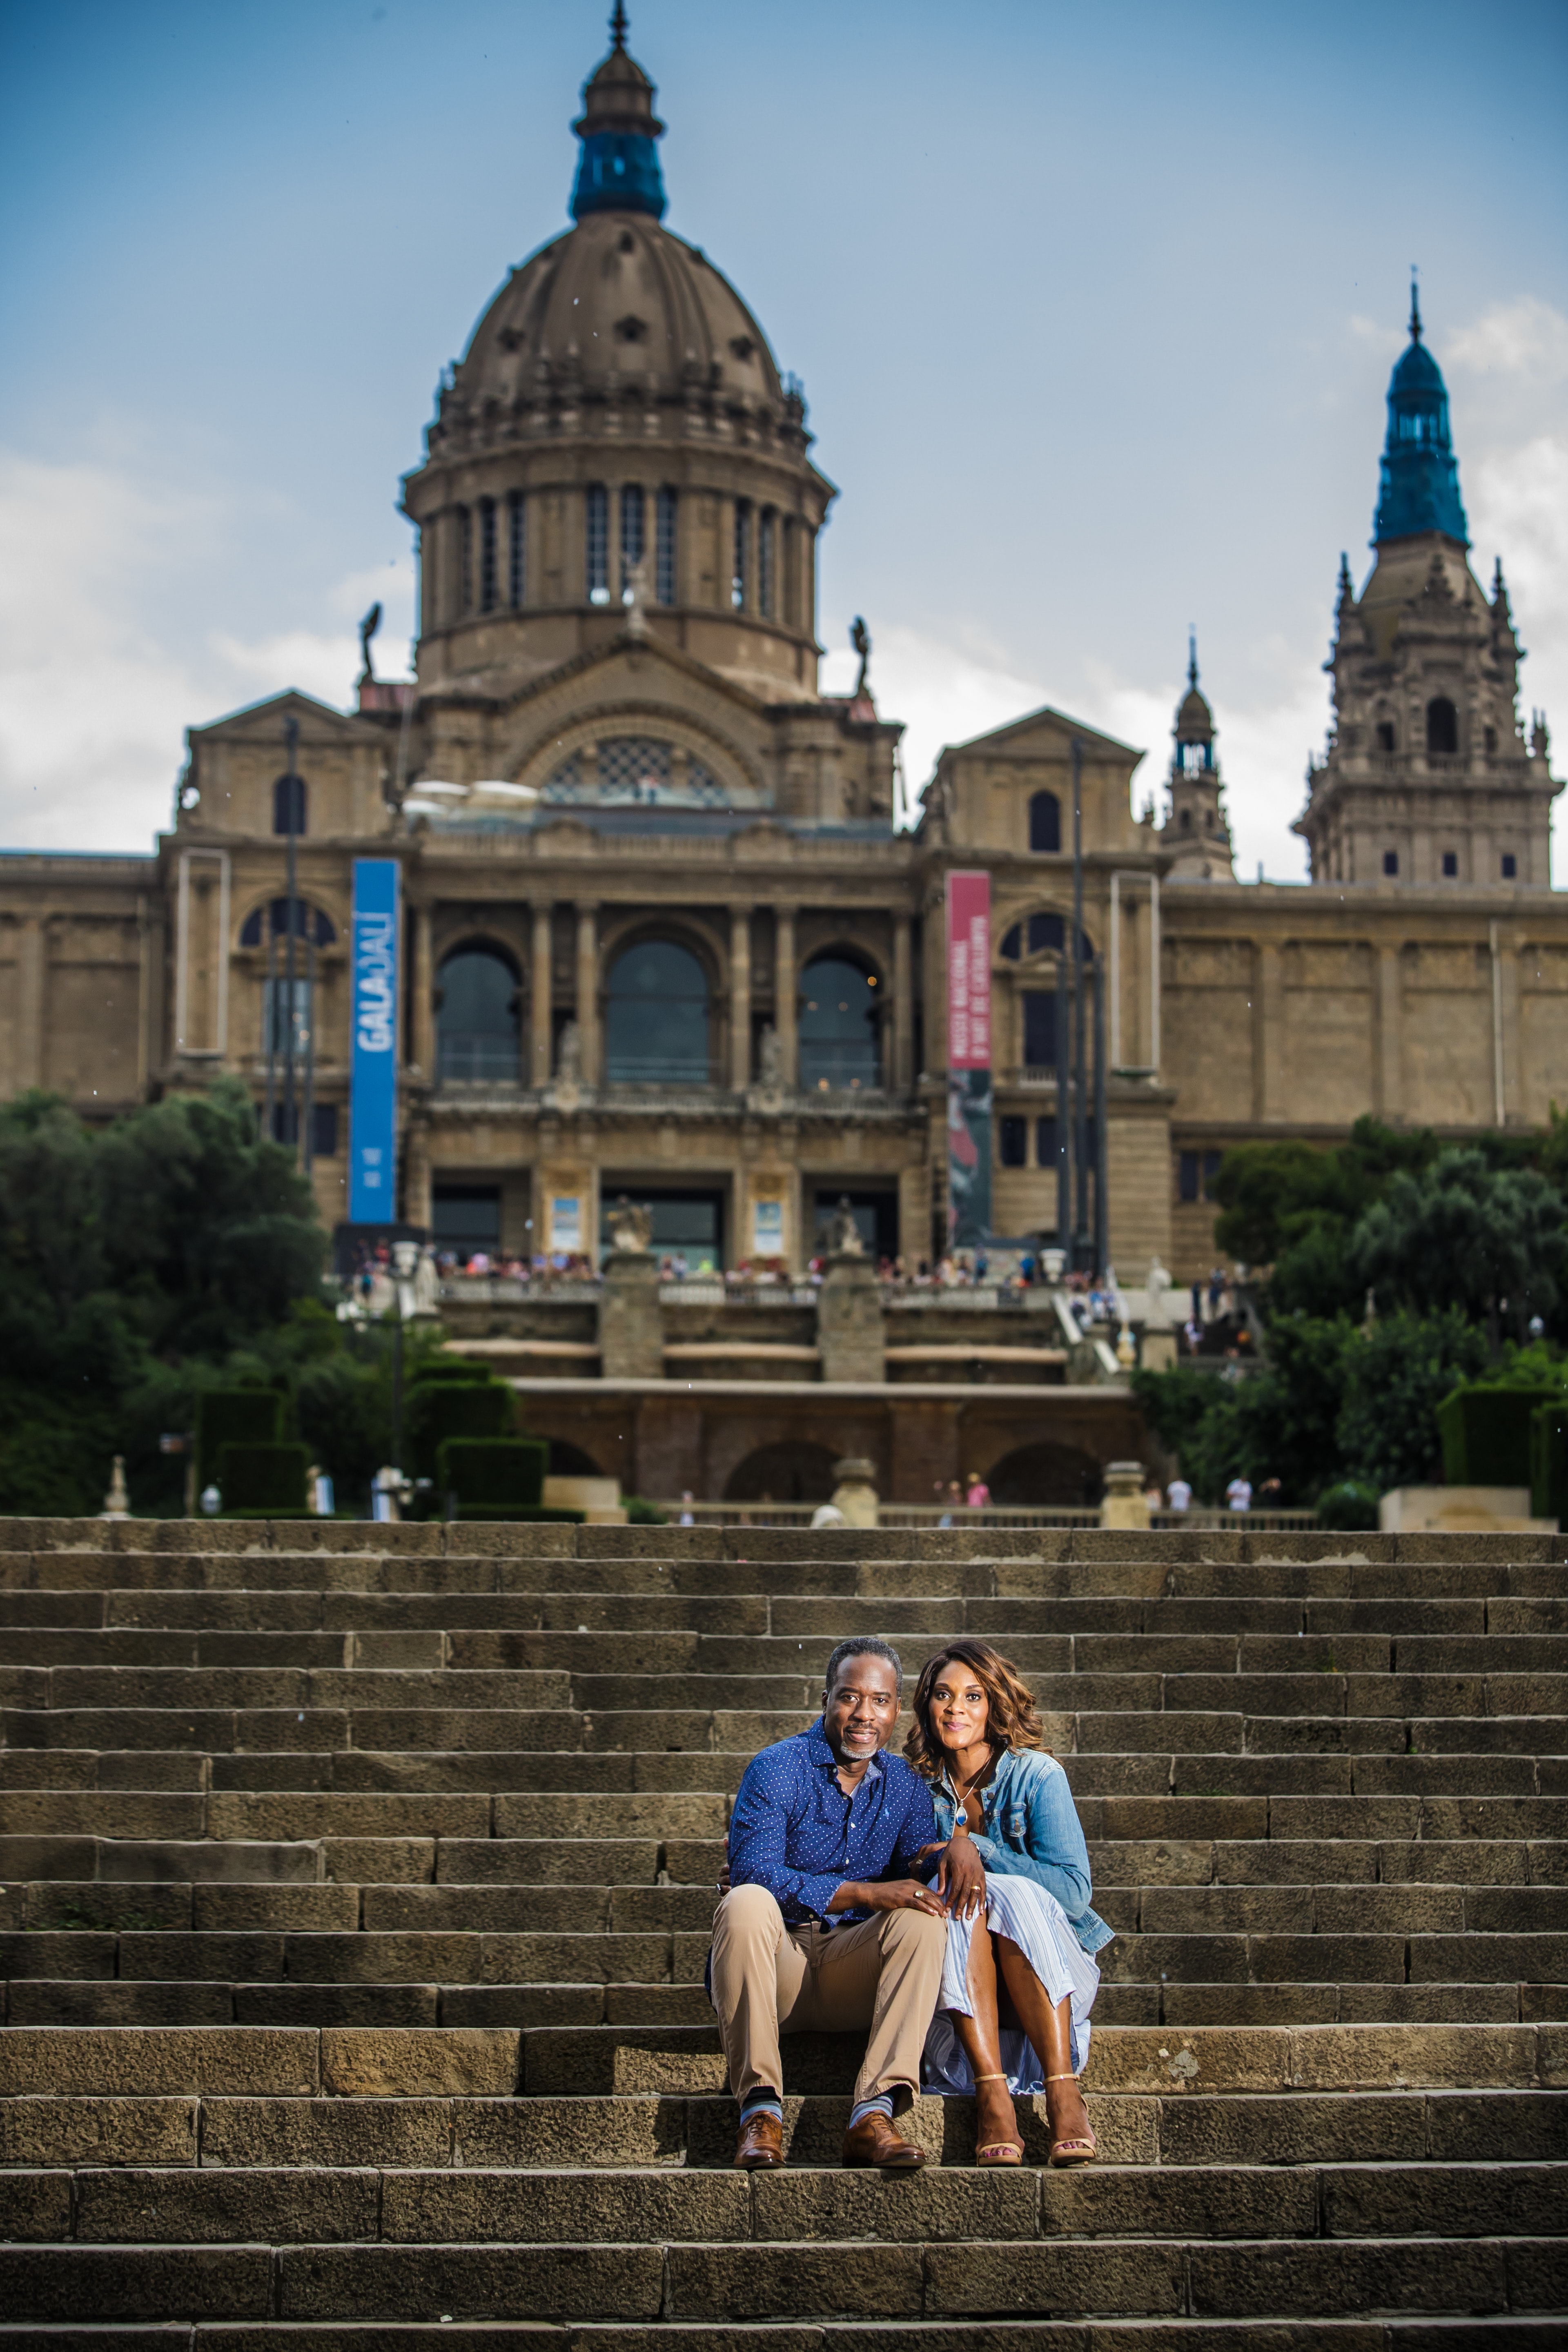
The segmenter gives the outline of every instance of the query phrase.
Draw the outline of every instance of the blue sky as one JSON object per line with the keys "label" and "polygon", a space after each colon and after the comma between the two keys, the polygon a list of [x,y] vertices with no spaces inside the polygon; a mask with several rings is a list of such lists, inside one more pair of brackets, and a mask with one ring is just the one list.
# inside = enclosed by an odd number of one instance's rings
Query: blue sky
{"label": "blue sky", "polygon": [[[1522,701],[1568,719],[1568,9],[1531,0],[1363,0],[1359,6],[1057,5],[637,0],[631,46],[658,84],[669,224],[730,274],[808,394],[818,461],[843,490],[822,548],[825,684],[847,682],[849,617],[867,614],[882,709],[910,721],[908,772],[918,787],[937,748],[1047,699],[1149,749],[1136,794],[1159,786],[1191,621],[1216,717],[1242,871],[1299,876],[1300,773],[1328,715],[1321,667],[1341,548],[1364,572],[1389,368],[1402,345],[1410,263],[1420,262],[1430,340],[1446,369],[1479,572],[1501,552],[1527,646]],[[9,94],[0,192],[0,839],[142,848],[166,817],[184,728],[290,682],[346,702],[357,614],[378,594],[389,610],[381,663],[395,671],[410,626],[409,531],[395,509],[444,363],[458,353],[506,269],[564,223],[579,85],[605,48],[605,7],[548,0],[16,0],[0,10],[0,69]]]}

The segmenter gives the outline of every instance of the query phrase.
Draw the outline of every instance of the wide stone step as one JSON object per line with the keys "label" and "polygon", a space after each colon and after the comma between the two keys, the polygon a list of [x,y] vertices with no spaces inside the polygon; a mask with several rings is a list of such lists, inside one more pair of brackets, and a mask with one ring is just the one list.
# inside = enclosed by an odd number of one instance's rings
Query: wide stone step
{"label": "wide stone step", "polygon": [[1445,2232],[1468,2238],[1552,2238],[1564,2232],[1568,2164],[1390,2163],[1221,2168],[1116,2164],[1067,2175],[1027,2165],[1010,2176],[939,2165],[896,2185],[873,2174],[803,2164],[752,2180],[731,2170],[690,2168],[135,2168],[15,2173],[6,2180],[19,2238],[91,2246],[234,2242],[403,2244],[733,2242],[765,2248],[812,2241],[917,2245],[928,2242],[1133,2238],[1358,2241]]}
{"label": "wide stone step", "polygon": [[[15,2026],[345,2026],[407,2029],[709,2025],[713,2012],[701,1983],[553,1984],[264,1980],[254,1983],[187,1978],[127,1979],[39,1977],[0,1985],[0,2021]],[[1549,2023],[1568,2021],[1568,1996],[1563,1986],[1521,1983],[1188,1983],[1163,1981],[1102,1984],[1095,2008],[1097,2026],[1235,2027]]]}
{"label": "wide stone step", "polygon": [[[700,1593],[639,1590],[388,1593],[340,1589],[167,1587],[89,1590],[0,1586],[0,1625],[15,1628],[116,1632],[380,1636],[424,1632],[647,1633],[791,1638],[830,1645],[850,1633],[933,1643],[963,1632],[1000,1642],[1031,1638],[1229,1640],[1484,1639],[1568,1636],[1568,1603],[1561,1595],[1315,1599],[1192,1595],[980,1594],[935,1591],[917,1595],[800,1594],[792,1590]],[[41,1653],[18,1653],[18,1662],[53,1662]]]}
{"label": "wide stone step", "polygon": [[[716,2026],[376,2033],[348,2029],[14,2029],[0,2036],[0,2100],[192,2095],[257,2097],[510,2096],[514,2093],[571,2098],[622,2093],[714,2095],[724,2089]],[[1464,2026],[1373,2024],[1348,2028],[1151,2029],[1108,2027],[1095,2033],[1091,2087],[1098,2092],[1168,2098],[1176,2094],[1562,2089],[1568,2079],[1568,2042],[1560,2025]],[[786,2091],[848,2094],[860,2053],[854,2036],[790,2036]]]}
{"label": "wide stone step", "polygon": [[[691,2167],[728,2169],[733,2148],[736,2111],[728,2097],[634,2094],[567,2097],[441,2095],[438,2084],[405,2091],[389,2077],[353,2095],[227,2095],[222,2092],[0,2098],[0,2161],[8,2167],[195,2166],[206,2167],[541,2168]],[[1106,2163],[1190,2166],[1447,2162],[1505,2165],[1562,2159],[1568,2099],[1563,2091],[1499,2089],[1192,2091],[1166,2082],[1163,2093],[1099,2093],[1089,2077],[1087,2105]],[[784,2100],[784,2147],[793,2164],[836,2164],[849,2107],[848,2094],[787,2093]],[[899,2126],[937,2163],[970,2163],[975,2140],[973,2102],[921,2096]],[[1042,2098],[1016,2102],[1028,2160],[1042,2160],[1048,2123]],[[399,2036],[358,2034],[367,2057],[395,2055]],[[411,2037],[422,2051],[440,2037]]]}
{"label": "wide stone step", "polygon": [[[582,1981],[700,1982],[708,1956],[709,1930],[600,1928],[584,1931],[580,1908],[568,1927],[523,1929],[189,1930],[145,1927],[0,1932],[0,1978],[167,1979],[239,1981],[506,1983]],[[1098,1957],[1105,1983],[1245,1985],[1568,1984],[1568,1936],[1554,1932],[1359,1933],[1331,1929],[1290,1932],[1218,1927],[1121,1931]]]}
{"label": "wide stone step", "polygon": [[[434,1748],[109,1748],[24,1746],[0,1749],[0,1790],[75,1789],[398,1791],[710,1790],[731,1798],[751,1759],[746,1750]],[[1568,1718],[1520,1718],[1544,1753],[1498,1751],[1470,1755],[1421,1748],[1418,1742],[1433,1727],[1452,1734],[1451,1722],[1384,1726],[1391,1739],[1402,1729],[1416,1748],[1316,1752],[1058,1751],[1079,1801],[1100,1795],[1177,1796],[1199,1782],[1208,1794],[1268,1796],[1286,1786],[1295,1794],[1545,1795],[1568,1793]],[[308,1721],[346,1738],[361,1726],[335,1714]],[[1513,1728],[1511,1722],[1473,1725],[1472,1737]],[[542,1717],[523,1717],[518,1730],[537,1728]],[[173,1717],[149,1719],[172,1737]],[[581,1718],[564,1718],[580,1734]]]}
{"label": "wide stone step", "polygon": [[946,2242],[693,2242],[403,2244],[89,2245],[69,2242],[0,2248],[0,2304],[47,2321],[133,2319],[427,2320],[435,2308],[467,2320],[603,2319],[718,2325],[854,2314],[885,2322],[963,2319],[1016,2314],[1331,2315],[1375,2308],[1458,2315],[1560,2312],[1568,2302],[1562,2240],[1471,2236],[1447,2242],[1436,2261],[1431,2238],[1090,2240],[1066,2236]]}

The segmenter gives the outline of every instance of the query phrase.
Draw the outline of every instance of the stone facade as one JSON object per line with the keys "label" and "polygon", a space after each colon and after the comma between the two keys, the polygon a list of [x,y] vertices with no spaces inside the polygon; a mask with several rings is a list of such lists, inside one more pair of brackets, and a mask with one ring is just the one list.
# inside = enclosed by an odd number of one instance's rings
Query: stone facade
{"label": "stone facade", "polygon": [[[95,1117],[228,1070],[265,1095],[268,1013],[286,1031],[284,727],[295,720],[304,793],[297,888],[310,913],[293,946],[298,1004],[311,988],[314,1184],[328,1222],[345,1213],[351,860],[367,851],[401,860],[405,909],[399,1209],[413,1223],[514,1252],[597,1248],[603,1208],[623,1192],[655,1207],[655,1253],[801,1265],[846,1194],[873,1252],[927,1257],[941,1244],[946,1161],[942,886],[954,866],[988,872],[994,908],[996,1231],[1055,1232],[1056,985],[1071,922],[1073,746],[1080,758],[1084,950],[1103,976],[1110,1257],[1133,1280],[1156,1252],[1183,1277],[1206,1268],[1214,1244],[1205,1183],[1224,1147],[1256,1135],[1336,1139],[1362,1111],[1462,1134],[1568,1102],[1568,905],[1548,887],[1548,738],[1516,713],[1517,643],[1500,576],[1488,596],[1469,572],[1456,481],[1430,512],[1410,500],[1442,385],[1415,329],[1389,404],[1392,459],[1373,572],[1359,598],[1343,572],[1332,661],[1338,727],[1300,820],[1313,870],[1308,887],[1238,884],[1196,659],[1176,724],[1165,814],[1133,809],[1139,752],[1050,708],[942,751],[913,828],[895,824],[900,727],[879,713],[868,660],[851,696],[816,692],[815,543],[835,490],[812,463],[804,400],[744,305],[706,257],[663,229],[651,88],[618,47],[588,88],[577,221],[508,278],[449,381],[403,499],[422,536],[421,627],[416,687],[363,679],[350,713],[291,692],[192,730],[175,823],[147,858],[15,855],[0,865],[0,1087],[52,1087]],[[839,1454],[884,1444],[847,1428],[829,1441]],[[622,191],[599,168],[618,154],[636,167]]]}

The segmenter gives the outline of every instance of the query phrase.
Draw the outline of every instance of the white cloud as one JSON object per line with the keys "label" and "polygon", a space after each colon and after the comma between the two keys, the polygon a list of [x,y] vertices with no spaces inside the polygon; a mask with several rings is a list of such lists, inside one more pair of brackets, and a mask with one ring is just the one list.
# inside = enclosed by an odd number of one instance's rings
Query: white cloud
{"label": "white cloud", "polygon": [[[344,708],[360,666],[354,628],[295,629],[250,640],[216,627],[204,635],[182,622],[174,590],[233,556],[237,520],[225,500],[101,463],[51,464],[0,450],[0,842],[12,846],[145,850],[169,820],[186,728],[290,685]],[[413,563],[407,560],[343,575],[318,597],[330,612],[355,621],[376,600],[386,615],[374,650],[380,677],[406,676],[406,647],[413,617]]]}
{"label": "white cloud", "polygon": [[1477,321],[1443,340],[1441,356],[1446,370],[1479,375],[1509,375],[1525,378],[1544,386],[1559,383],[1568,377],[1568,319],[1548,303],[1533,296],[1523,296],[1510,302],[1495,304]]}
{"label": "white cloud", "polygon": [[[878,631],[873,646],[869,680],[881,714],[905,722],[902,753],[910,796],[914,800],[931,777],[940,751],[1019,718],[1051,698],[1042,683],[1008,674],[976,632],[959,623],[950,637],[942,638],[904,626],[889,625]],[[830,652],[821,663],[820,682],[824,692],[846,693],[855,683],[857,662],[851,652]]]}
{"label": "white cloud", "polygon": [[[1132,802],[1138,813],[1152,795],[1163,814],[1172,726],[1185,678],[1174,675],[1150,687],[1131,682],[1108,663],[1087,663],[1081,683],[1024,678],[1006,669],[977,631],[960,624],[953,642],[906,627],[889,626],[877,635],[870,679],[882,713],[905,720],[904,760],[911,797],[930,777],[939,751],[1051,704],[1147,753],[1134,778]],[[1257,689],[1251,702],[1215,708],[1238,874],[1251,878],[1261,860],[1270,879],[1305,878],[1305,845],[1288,830],[1305,799],[1304,772],[1309,748],[1321,750],[1328,718],[1328,697],[1316,660],[1303,667],[1282,640],[1267,638],[1251,650]],[[854,656],[834,651],[821,664],[824,691],[847,692],[855,680]]]}
{"label": "white cloud", "polygon": [[192,671],[139,617],[156,604],[156,575],[182,542],[199,544],[214,529],[214,509],[200,499],[153,495],[122,477],[90,464],[54,466],[0,452],[0,541],[6,552],[0,572],[0,836],[12,845],[146,847],[157,824],[167,821],[181,751],[181,728],[198,708]]}

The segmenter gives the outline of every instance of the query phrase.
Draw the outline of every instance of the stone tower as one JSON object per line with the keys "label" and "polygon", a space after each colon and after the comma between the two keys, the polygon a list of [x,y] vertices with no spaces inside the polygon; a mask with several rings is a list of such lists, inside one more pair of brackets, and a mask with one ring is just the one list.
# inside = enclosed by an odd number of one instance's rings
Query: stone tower
{"label": "stone tower", "polygon": [[1233,846],[1223,803],[1221,776],[1215,751],[1215,731],[1212,709],[1199,688],[1194,635],[1189,645],[1188,689],[1178,709],[1173,731],[1173,751],[1168,783],[1169,809],[1159,837],[1162,848],[1174,853],[1169,878],[1234,880]]}
{"label": "stone tower", "polygon": [[1538,719],[1528,744],[1517,712],[1518,646],[1499,560],[1489,598],[1472,573],[1443,375],[1426,345],[1414,287],[1408,345],[1393,372],[1373,541],[1375,563],[1358,599],[1346,559],[1342,558],[1335,639],[1330,661],[1336,720],[1323,764],[1309,766],[1309,803],[1293,828],[1308,841],[1313,881],[1548,888],[1551,802],[1559,786],[1550,778],[1545,722]]}
{"label": "stone tower", "polygon": [[759,321],[705,254],[661,226],[665,206],[653,83],[625,48],[625,18],[617,8],[612,49],[584,85],[573,223],[510,272],[440,387],[422,462],[404,481],[405,509],[421,530],[420,692],[487,704],[611,641],[634,613],[638,633],[716,671],[766,703],[816,698],[816,540],[836,489],[811,462],[801,386],[781,373]]}

